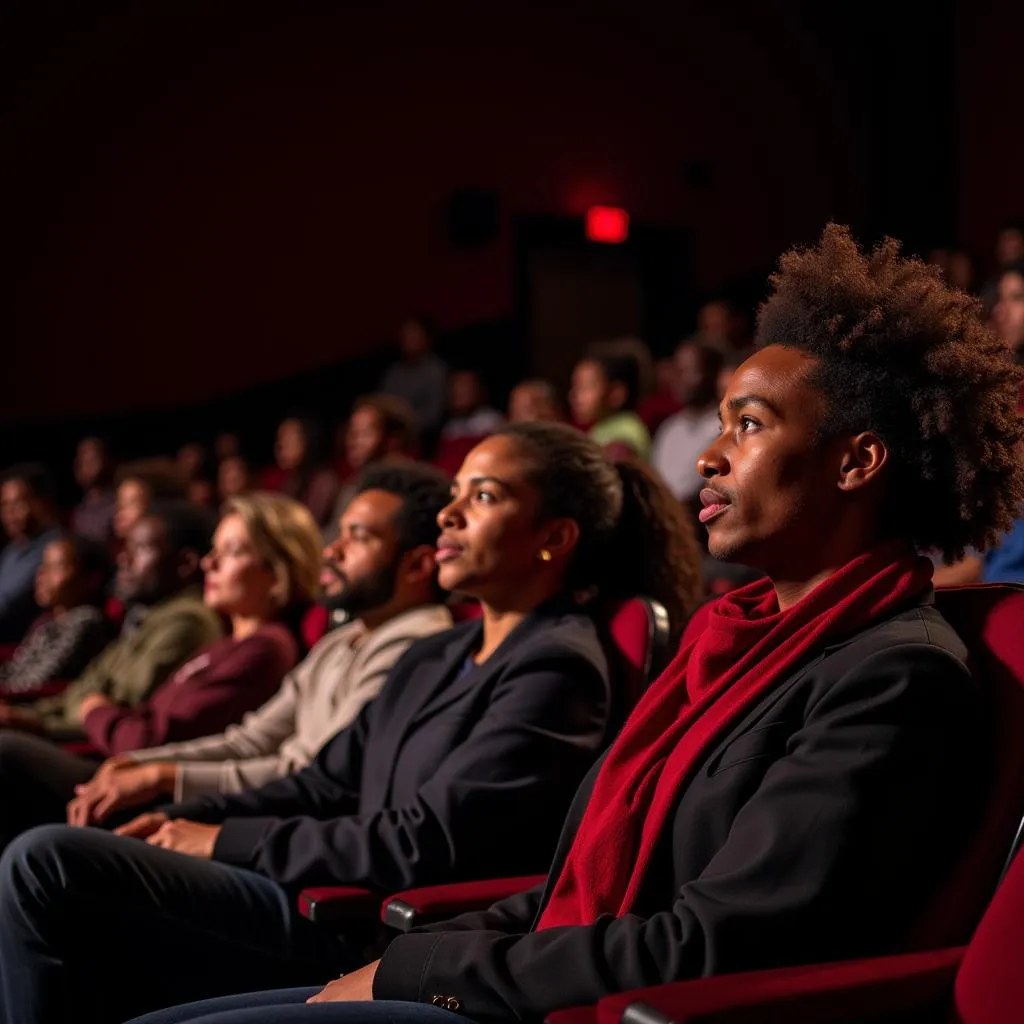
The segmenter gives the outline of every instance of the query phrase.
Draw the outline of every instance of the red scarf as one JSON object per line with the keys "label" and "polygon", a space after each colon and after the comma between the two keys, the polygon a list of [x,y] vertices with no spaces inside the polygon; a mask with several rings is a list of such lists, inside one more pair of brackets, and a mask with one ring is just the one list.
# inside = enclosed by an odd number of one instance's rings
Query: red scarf
{"label": "red scarf", "polygon": [[603,914],[622,916],[633,908],[655,849],[679,795],[718,740],[769,692],[830,643],[855,634],[917,600],[930,586],[932,565],[902,544],[888,544],[848,563],[787,611],[780,611],[772,583],[763,579],[724,596],[711,607],[706,628],[685,646],[639,702],[602,765],[576,835],[537,929],[590,924]]}

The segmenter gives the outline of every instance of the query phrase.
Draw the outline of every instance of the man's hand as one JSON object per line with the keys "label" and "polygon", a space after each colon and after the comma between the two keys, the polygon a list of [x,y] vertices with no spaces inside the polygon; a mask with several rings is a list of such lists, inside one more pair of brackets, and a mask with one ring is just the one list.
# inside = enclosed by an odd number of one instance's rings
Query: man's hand
{"label": "man's hand", "polygon": [[42,721],[31,709],[0,703],[0,727],[4,727],[37,734],[43,731]]}
{"label": "man's hand", "polygon": [[168,820],[145,840],[151,845],[202,859],[211,859],[215,843],[221,829],[221,825],[210,825],[193,822],[183,819]]}
{"label": "man's hand", "polygon": [[94,777],[94,779],[109,772],[116,771],[122,768],[132,766],[138,763],[127,754],[116,754],[109,757],[101,763]]}
{"label": "man's hand", "polygon": [[67,823],[78,826],[101,823],[115,811],[153,801],[159,796],[173,791],[177,768],[172,762],[155,762],[136,764],[129,760],[113,766],[108,761],[89,782],[75,787],[75,796],[67,805]]}
{"label": "man's hand", "polygon": [[97,693],[93,693],[84,697],[80,703],[77,714],[78,724],[83,724],[90,713],[94,710],[101,708],[112,707],[116,705],[103,694]]}
{"label": "man's hand", "polygon": [[164,812],[150,812],[138,816],[122,826],[114,830],[114,834],[121,836],[143,839],[147,839],[155,833],[166,823],[170,820]]}
{"label": "man's hand", "polygon": [[373,1000],[373,982],[380,960],[345,975],[329,983],[319,992],[306,1001],[309,1003],[336,1002],[364,1002]]}

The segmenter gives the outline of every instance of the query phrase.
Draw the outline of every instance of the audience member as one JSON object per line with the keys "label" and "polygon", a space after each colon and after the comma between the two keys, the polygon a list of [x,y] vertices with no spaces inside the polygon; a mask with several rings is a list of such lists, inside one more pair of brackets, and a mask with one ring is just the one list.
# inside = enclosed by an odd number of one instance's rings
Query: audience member
{"label": "audience member", "polygon": [[443,427],[433,462],[446,474],[452,475],[477,443],[504,424],[504,420],[500,412],[486,405],[486,395],[478,374],[470,370],[458,370],[449,376],[449,393],[448,406],[450,417]]}
{"label": "audience member", "polygon": [[1024,220],[1013,219],[1005,222],[997,232],[995,248],[995,273],[985,284],[982,291],[983,306],[987,313],[991,311],[998,300],[998,285],[1004,270],[1015,264],[1024,263]]}
{"label": "audience member", "polygon": [[679,411],[682,407],[678,397],[674,356],[657,359],[653,366],[655,383],[653,392],[640,402],[637,411],[652,437],[666,420]]}
{"label": "audience member", "polygon": [[415,414],[403,400],[391,395],[381,394],[370,394],[357,399],[347,422],[344,437],[344,462],[350,476],[340,488],[336,501],[333,520],[324,530],[325,541],[331,542],[338,536],[337,531],[341,517],[360,487],[359,476],[371,466],[414,458],[418,448],[418,440]]}
{"label": "audience member", "polygon": [[[298,641],[283,623],[289,608],[307,603],[314,594],[319,571],[319,532],[308,510],[290,498],[266,493],[233,500],[225,509],[214,538],[213,549],[202,561],[205,576],[204,600],[208,608],[231,621],[231,635],[202,649],[147,698],[131,707],[120,705],[101,692],[84,696],[77,714],[87,737],[99,751],[108,755],[188,739],[227,727],[270,698],[299,659]],[[86,783],[96,773],[95,761],[67,752],[39,736],[0,735],[0,839],[8,840],[32,824],[63,820],[76,785]]]}
{"label": "audience member", "polygon": [[226,431],[218,434],[214,441],[214,454],[218,464],[229,458],[242,456],[243,448],[240,436],[234,432]]}
{"label": "audience member", "polygon": [[167,459],[153,458],[122,465],[117,474],[117,485],[113,523],[115,537],[123,542],[131,530],[148,512],[154,502],[175,501],[186,496],[185,484],[174,463]]}
{"label": "audience member", "polygon": [[23,694],[51,681],[71,679],[78,676],[111,639],[111,626],[101,610],[106,591],[112,575],[113,564],[106,545],[79,535],[61,535],[46,546],[35,580],[35,601],[45,612],[32,626],[10,660],[0,666],[0,695]]}
{"label": "audience member", "polygon": [[249,493],[253,488],[253,477],[249,463],[243,456],[235,454],[225,457],[220,463],[218,469],[217,489],[219,498],[222,503],[229,500]]}
{"label": "audience member", "polygon": [[688,503],[695,500],[701,488],[702,478],[697,468],[697,459],[718,434],[720,429],[717,388],[723,358],[720,350],[699,342],[685,341],[678,347],[674,358],[676,373],[676,392],[683,409],[669,418],[656,436],[653,447],[652,464],[665,480],[673,494],[682,502]]}
{"label": "audience member", "polygon": [[208,509],[215,507],[217,497],[214,465],[209,452],[204,445],[196,443],[188,443],[179,450],[176,461],[178,471],[185,484],[187,501],[198,507]]}
{"label": "audience member", "polygon": [[442,440],[470,437],[479,440],[503,426],[504,419],[501,413],[487,404],[487,394],[477,371],[464,369],[452,372],[448,382],[448,419],[441,432]]}
{"label": "audience member", "polygon": [[550,382],[540,379],[531,379],[522,382],[515,386],[510,395],[508,409],[508,418],[510,423],[514,424],[532,422],[563,422],[564,412],[556,388]]}
{"label": "audience member", "polygon": [[272,488],[300,501],[309,508],[320,527],[331,519],[340,484],[336,472],[320,462],[319,431],[313,422],[307,419],[287,418],[280,424],[275,445],[275,456],[279,477]]}
{"label": "audience member", "polygon": [[[597,446],[567,426],[529,424],[494,435],[474,449],[457,476],[449,504],[439,513],[439,583],[482,601],[483,618],[414,644],[390,673],[381,693],[300,772],[237,795],[211,795],[139,817],[115,834],[49,825],[16,839],[0,862],[0,963],[0,1013],[43,1023],[74,1014],[99,1024],[177,999],[237,990],[241,986],[328,978],[356,952],[325,929],[313,928],[296,915],[295,889],[332,881],[391,890],[415,884],[535,870],[547,862],[571,793],[615,727],[606,659],[597,627],[571,596],[582,590],[627,587],[627,592],[692,592],[694,565],[674,566],[665,542],[669,525],[652,520],[649,510],[673,507],[672,499],[648,470],[609,464]],[[91,906],[102,906],[102,939],[97,939]]]}
{"label": "audience member", "polygon": [[434,351],[434,333],[432,327],[424,317],[410,317],[401,327],[399,339],[401,358],[388,369],[382,380],[380,390],[404,400],[417,417],[417,429],[428,436],[439,429],[445,413],[447,366]]}
{"label": "audience member", "polygon": [[958,246],[951,247],[939,247],[931,250],[928,255],[928,263],[940,268],[948,281],[956,287],[968,293],[973,292],[975,285],[975,276],[973,260],[966,250]]}
{"label": "audience member", "polygon": [[[948,289],[920,262],[901,259],[891,239],[865,258],[845,229],[830,225],[818,247],[786,254],[759,319],[760,350],[737,371],[723,405],[723,432],[700,460],[707,487],[703,518],[714,554],[759,566],[768,576],[710,607],[704,625],[652,688],[577,795],[546,883],[489,909],[394,938],[381,960],[332,982],[305,1008],[308,990],[221,999],[215,1006],[235,1023],[423,1021],[423,1006],[342,1006],[365,999],[427,1002],[443,992],[469,1021],[535,1021],[562,1007],[592,1004],[611,993],[688,978],[875,955],[897,948],[926,903],[934,898],[975,821],[985,763],[978,693],[961,640],[932,604],[930,564],[913,550],[934,546],[953,556],[970,543],[983,548],[1006,527],[1024,492],[1024,475],[1013,459],[1023,428],[1014,415],[1017,378],[962,294]],[[46,848],[41,839],[22,848],[23,867],[8,855],[4,894],[22,886],[17,930],[0,943],[16,958],[27,943],[42,944],[11,966],[32,964],[32,985],[7,985],[8,1013],[73,1004],[67,993],[48,1005],[36,992],[59,988],[69,916],[65,883],[57,925],[54,853],[43,871],[28,856]],[[146,1023],[200,1021],[214,1007],[198,1005],[148,1017]],[[955,415],[969,402],[976,415]]]}
{"label": "audience member", "polygon": [[201,555],[209,547],[210,531],[207,518],[191,506],[180,502],[157,505],[133,526],[126,539],[117,574],[116,592],[128,609],[119,639],[110,644],[63,693],[19,707],[0,705],[0,726],[38,733],[56,740],[78,740],[85,737],[81,727],[81,706],[86,697],[100,693],[119,705],[136,706],[200,649],[218,639],[222,631],[218,615],[202,603],[199,587]]}
{"label": "audience member", "polygon": [[346,463],[354,473],[360,473],[372,464],[397,457],[408,458],[415,456],[417,448],[416,419],[412,410],[403,400],[387,394],[372,394],[358,398],[354,404],[346,428],[344,442]]}
{"label": "audience member", "polygon": [[350,725],[362,708],[377,696],[391,668],[414,641],[452,627],[451,614],[439,603],[435,559],[439,512],[449,499],[450,482],[442,474],[411,462],[405,465],[371,467],[360,479],[357,490],[343,515],[338,539],[324,551],[323,601],[330,610],[346,612],[351,621],[327,634],[284,682],[279,693],[235,727],[199,740],[171,744],[111,759],[79,793],[69,811],[69,824],[101,823],[116,811],[150,802],[162,794],[182,803],[206,793],[237,793],[304,769],[331,736]]}
{"label": "audience member", "polygon": [[749,326],[745,317],[731,300],[722,297],[709,300],[700,307],[697,314],[697,332],[700,342],[719,349],[724,356],[745,346],[749,340],[747,333]]}
{"label": "audience member", "polygon": [[648,430],[635,411],[642,390],[642,368],[633,348],[621,342],[608,342],[594,345],[574,369],[569,399],[575,422],[597,443],[615,455],[631,454],[645,460],[650,457],[651,442]]}
{"label": "audience member", "polygon": [[1004,340],[1019,363],[1024,363],[1024,260],[1006,266],[996,281],[996,300],[992,314],[993,322],[1000,336]]}
{"label": "audience member", "polygon": [[13,467],[7,471],[0,486],[0,520],[7,537],[7,544],[0,553],[0,643],[18,643],[41,611],[35,600],[35,578],[47,545],[59,535],[55,520],[52,479],[46,469],[41,465],[25,463]]}
{"label": "audience member", "polygon": [[112,539],[115,496],[113,485],[114,468],[106,443],[98,437],[85,437],[78,443],[74,464],[75,479],[82,492],[82,499],[71,513],[71,528],[77,534],[101,543],[107,543]]}

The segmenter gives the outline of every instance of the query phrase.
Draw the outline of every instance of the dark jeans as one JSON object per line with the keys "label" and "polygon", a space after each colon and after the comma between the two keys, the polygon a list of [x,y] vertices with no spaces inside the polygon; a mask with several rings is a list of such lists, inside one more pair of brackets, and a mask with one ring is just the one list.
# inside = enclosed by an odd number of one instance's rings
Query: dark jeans
{"label": "dark jeans", "polygon": [[426,1003],[388,1002],[344,1003],[305,1005],[305,1000],[316,992],[316,988],[258,992],[178,1006],[139,1018],[129,1024],[447,1024],[466,1019]]}
{"label": "dark jeans", "polygon": [[92,828],[47,825],[33,829],[11,842],[0,860],[0,1020],[6,1024],[54,1024],[68,1021],[117,1022],[159,1007],[261,988],[321,984],[358,964],[340,939],[298,915],[293,897],[271,881],[252,872],[167,851]]}
{"label": "dark jeans", "polygon": [[66,821],[66,805],[73,798],[75,786],[91,779],[98,767],[97,762],[68,753],[47,739],[10,730],[0,730],[0,851],[17,836],[35,825]]}

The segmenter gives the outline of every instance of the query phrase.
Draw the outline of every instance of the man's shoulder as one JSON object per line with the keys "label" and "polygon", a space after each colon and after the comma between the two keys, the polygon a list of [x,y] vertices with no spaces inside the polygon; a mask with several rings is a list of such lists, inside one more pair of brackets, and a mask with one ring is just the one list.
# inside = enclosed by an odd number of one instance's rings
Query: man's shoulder
{"label": "man's shoulder", "polygon": [[827,653],[842,654],[843,658],[860,659],[889,650],[899,650],[907,648],[930,649],[937,654],[944,654],[967,665],[967,648],[953,627],[933,603],[922,603],[905,609],[860,631],[846,640],[827,649]]}
{"label": "man's shoulder", "polygon": [[155,629],[165,629],[173,625],[183,625],[212,631],[218,636],[223,632],[221,621],[214,611],[204,604],[198,592],[189,591],[168,598],[151,609],[140,625],[140,631],[150,632]]}

